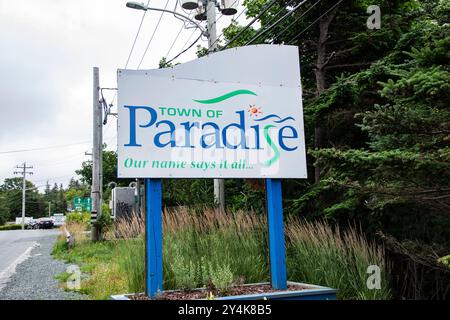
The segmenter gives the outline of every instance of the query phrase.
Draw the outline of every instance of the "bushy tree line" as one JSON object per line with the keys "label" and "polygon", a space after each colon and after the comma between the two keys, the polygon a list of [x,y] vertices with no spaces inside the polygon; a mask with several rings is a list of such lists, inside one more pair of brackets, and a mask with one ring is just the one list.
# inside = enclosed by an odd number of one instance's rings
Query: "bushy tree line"
{"label": "bushy tree line", "polygon": [[[25,200],[26,216],[36,218],[48,216],[48,207],[50,202],[51,214],[58,213],[63,213],[67,211],[68,204],[73,202],[74,197],[86,197],[90,196],[90,190],[88,186],[72,178],[66,188],[61,184],[56,183],[52,186],[47,182],[43,193],[40,193],[38,188],[30,181],[26,181],[26,195]],[[0,188],[0,225],[10,221],[14,221],[16,217],[21,217],[22,213],[22,178],[6,178]]]}

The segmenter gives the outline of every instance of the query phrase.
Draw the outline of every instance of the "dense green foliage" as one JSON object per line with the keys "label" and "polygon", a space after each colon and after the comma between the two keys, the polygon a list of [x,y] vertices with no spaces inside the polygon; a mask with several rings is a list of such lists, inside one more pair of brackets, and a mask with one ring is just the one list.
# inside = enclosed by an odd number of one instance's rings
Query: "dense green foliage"
{"label": "dense green foliage", "polygon": [[[324,191],[316,193],[315,199],[335,193],[333,201],[316,201],[327,214],[360,216],[359,219],[369,219],[372,227],[377,223],[385,229],[390,225],[401,229],[403,238],[417,237],[427,241],[450,240],[450,224],[448,213],[450,206],[450,112],[448,108],[450,100],[450,75],[448,65],[450,58],[450,31],[448,25],[426,20],[414,22],[410,31],[402,35],[392,53],[375,63],[368,69],[344,78],[321,97],[319,108],[323,114],[337,109],[346,108],[349,104],[359,106],[355,125],[368,137],[365,148],[326,148],[313,152],[327,176],[317,187]],[[429,230],[423,230],[421,225],[398,225],[398,216],[402,211],[426,216]],[[363,97],[368,90],[378,92],[370,98],[370,104]],[[341,97],[344,86],[348,91]],[[304,201],[298,201],[298,205],[303,205]]]}
{"label": "dense green foliage", "polygon": [[[51,214],[58,213],[66,213],[68,204],[72,203],[75,197],[85,197],[90,196],[90,191],[87,185],[81,183],[75,179],[71,179],[66,189],[61,185],[55,183],[52,188],[47,181],[43,194],[39,192],[37,187],[31,181],[26,181],[26,216],[36,218],[48,216],[49,203]],[[10,221],[14,221],[16,217],[20,217],[22,213],[22,178],[6,178],[0,188],[0,225]]]}
{"label": "dense green foliage", "polygon": [[90,226],[91,221],[91,214],[88,212],[72,212],[66,214],[66,223],[76,223],[87,226],[86,227],[86,228]]}
{"label": "dense green foliage", "polygon": [[[300,215],[310,219],[322,217],[343,225],[350,221],[360,223],[368,235],[374,236],[382,234],[396,260],[393,271],[402,288],[399,297],[420,298],[444,298],[448,293],[450,277],[436,263],[438,257],[447,255],[450,249],[450,148],[449,69],[450,35],[448,22],[450,2],[441,0],[409,1],[342,1],[335,9],[327,11],[337,1],[308,2],[288,19],[256,39],[252,44],[266,43],[298,45],[300,54],[309,173],[308,182],[285,181],[283,186],[286,211],[293,215]],[[244,45],[287,12],[287,2],[292,7],[302,1],[280,1],[262,16],[260,28],[250,27],[228,47]],[[370,29],[366,26],[368,5],[377,4],[381,12],[381,29]],[[270,0],[245,0],[247,18],[254,18]],[[225,31],[221,47],[244,29],[234,21]],[[240,190],[251,200],[254,190]],[[205,54],[205,50],[198,50],[199,55]]]}

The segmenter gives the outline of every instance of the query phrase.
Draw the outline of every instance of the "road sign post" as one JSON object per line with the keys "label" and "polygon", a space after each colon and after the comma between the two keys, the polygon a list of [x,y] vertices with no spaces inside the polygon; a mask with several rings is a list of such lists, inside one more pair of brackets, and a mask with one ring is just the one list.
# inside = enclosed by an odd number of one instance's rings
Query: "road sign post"
{"label": "road sign post", "polygon": [[154,298],[157,294],[163,290],[163,279],[162,244],[162,184],[161,179],[145,179],[146,193],[146,269],[146,292],[147,296]]}
{"label": "road sign post", "polygon": [[268,216],[269,242],[270,267],[271,279],[271,284],[274,289],[285,290],[287,286],[286,261],[285,250],[284,225],[283,220],[282,191],[282,185],[280,179],[266,179],[266,209]]}

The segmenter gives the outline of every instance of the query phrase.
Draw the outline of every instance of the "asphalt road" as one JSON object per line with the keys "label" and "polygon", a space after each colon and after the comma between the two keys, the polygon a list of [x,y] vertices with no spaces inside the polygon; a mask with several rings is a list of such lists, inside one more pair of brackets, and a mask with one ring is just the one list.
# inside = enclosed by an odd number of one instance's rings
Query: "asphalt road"
{"label": "asphalt road", "polygon": [[51,251],[53,246],[60,231],[56,230],[30,230],[0,231],[0,300],[5,299],[81,299],[85,297],[72,292],[66,292],[58,286],[58,281],[54,279],[54,276],[62,272],[66,271],[67,266],[64,262],[54,260],[51,256]]}
{"label": "asphalt road", "polygon": [[4,231],[0,232],[0,290],[4,285],[8,279],[15,271],[16,266],[28,258],[33,248],[39,244],[40,239],[49,236],[57,236],[59,232],[58,230],[15,230],[11,231]]}

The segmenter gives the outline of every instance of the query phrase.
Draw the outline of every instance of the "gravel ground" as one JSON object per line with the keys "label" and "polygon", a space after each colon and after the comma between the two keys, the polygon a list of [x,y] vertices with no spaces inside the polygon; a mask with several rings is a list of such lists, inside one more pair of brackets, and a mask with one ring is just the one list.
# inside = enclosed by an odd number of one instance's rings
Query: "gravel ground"
{"label": "gravel ground", "polygon": [[54,276],[65,271],[69,265],[57,260],[53,259],[50,254],[56,239],[55,235],[38,239],[39,245],[33,249],[29,258],[17,266],[15,274],[11,277],[6,285],[0,292],[0,300],[77,300],[86,299],[89,297],[73,292],[67,292],[60,288],[58,280],[54,279]]}

